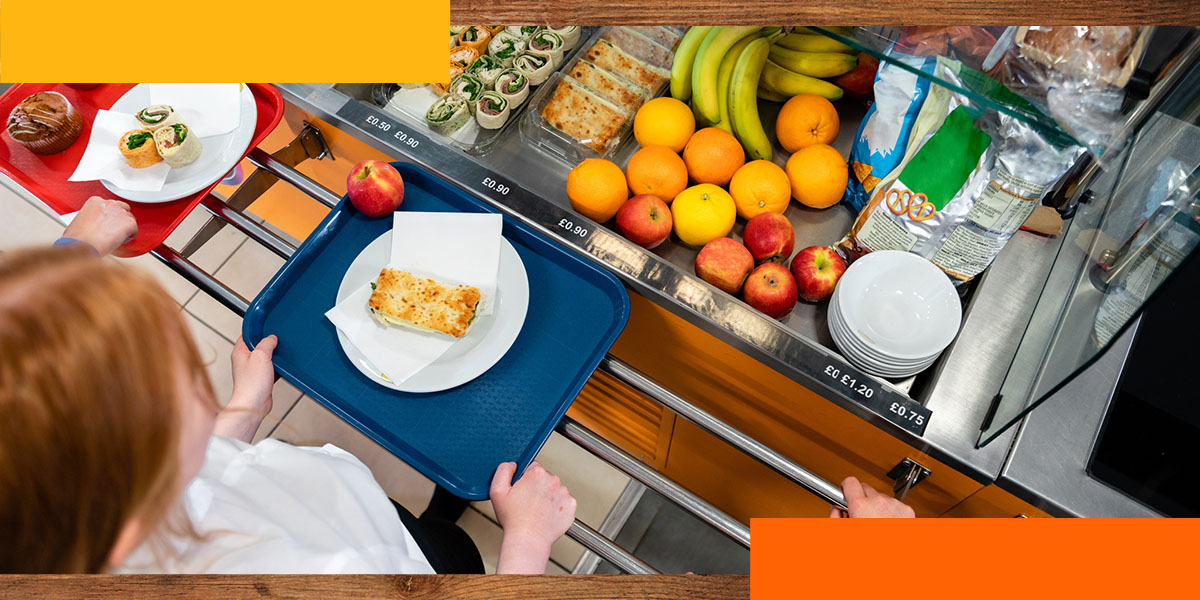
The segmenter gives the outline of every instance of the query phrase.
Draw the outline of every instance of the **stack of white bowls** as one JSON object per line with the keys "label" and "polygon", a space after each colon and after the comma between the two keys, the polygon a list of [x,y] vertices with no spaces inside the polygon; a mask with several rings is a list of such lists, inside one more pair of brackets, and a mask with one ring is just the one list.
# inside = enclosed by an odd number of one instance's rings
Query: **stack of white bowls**
{"label": "stack of white bowls", "polygon": [[837,347],[852,364],[874,375],[890,379],[902,379],[920,372],[929,367],[957,335],[962,316],[960,300],[947,275],[925,258],[904,251],[881,251],[871,253],[855,261],[838,281],[828,309],[828,325]]}

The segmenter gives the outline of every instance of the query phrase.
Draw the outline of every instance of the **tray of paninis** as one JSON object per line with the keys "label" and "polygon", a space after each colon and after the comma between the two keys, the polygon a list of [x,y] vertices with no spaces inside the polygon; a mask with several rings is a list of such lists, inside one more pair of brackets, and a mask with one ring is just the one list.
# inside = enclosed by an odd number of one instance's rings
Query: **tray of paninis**
{"label": "tray of paninis", "polygon": [[[627,130],[634,108],[658,93],[668,80],[672,49],[682,35],[681,29],[651,26],[605,27],[547,27],[529,26],[450,26],[449,83],[387,83],[374,85],[371,99],[386,111],[408,121],[421,123],[459,149],[478,156],[487,153],[528,110],[546,114],[534,127],[543,127],[553,132],[528,133],[522,123],[522,132],[536,144],[557,152],[576,150],[570,146],[590,142],[591,149],[607,150]],[[557,135],[562,139],[543,139]]]}
{"label": "tray of paninis", "polygon": [[92,195],[127,200],[138,223],[138,236],[115,253],[121,256],[137,256],[158,247],[185,217],[281,120],[284,104],[279,92],[267,83],[156,84],[152,83],[50,84],[16,84],[0,97],[0,114],[7,114],[6,129],[0,136],[0,171],[67,221]]}

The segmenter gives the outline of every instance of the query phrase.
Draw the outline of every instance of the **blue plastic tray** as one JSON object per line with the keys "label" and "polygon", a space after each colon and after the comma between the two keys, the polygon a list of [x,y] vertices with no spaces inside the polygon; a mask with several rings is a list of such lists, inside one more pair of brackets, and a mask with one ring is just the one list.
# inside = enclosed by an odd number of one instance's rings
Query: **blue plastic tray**
{"label": "blue plastic tray", "polygon": [[[333,305],[342,276],[364,247],[391,227],[391,218],[369,219],[349,207],[345,197],[258,295],[245,315],[242,334],[250,345],[275,333],[281,341],[273,357],[277,373],[437,483],[459,496],[474,500],[487,498],[494,467],[505,461],[516,461],[521,472],[534,458],[624,326],[630,309],[626,290],[614,276],[506,216],[502,232],[523,260],[530,286],[530,300],[523,328],[510,350],[494,367],[473,381],[453,389],[427,394],[411,394],[390,390],[368,380],[344,357],[335,328],[323,315]],[[405,197],[401,210],[453,212],[499,212],[434,175],[412,164],[393,163],[405,180]]]}

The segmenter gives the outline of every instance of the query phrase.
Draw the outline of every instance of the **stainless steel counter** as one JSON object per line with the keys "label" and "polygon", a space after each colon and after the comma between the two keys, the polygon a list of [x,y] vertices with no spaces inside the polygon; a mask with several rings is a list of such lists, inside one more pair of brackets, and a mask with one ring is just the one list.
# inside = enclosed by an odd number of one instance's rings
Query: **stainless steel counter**
{"label": "stainless steel counter", "polygon": [[[487,156],[474,157],[438,143],[421,127],[401,125],[402,130],[385,132],[365,119],[384,114],[334,89],[332,84],[277,84],[288,101],[349,133],[390,156],[422,164],[556,240],[617,272],[634,290],[856,414],[919,449],[985,483],[993,482],[1052,514],[1076,516],[1152,516],[1157,513],[1088,477],[1083,467],[1130,343],[1130,332],[1114,344],[1110,352],[1024,420],[1022,426],[981,449],[974,448],[981,424],[1012,363],[1018,342],[1040,293],[1061,240],[1021,233],[1014,237],[979,283],[966,310],[961,334],[932,372],[919,381],[896,384],[875,380],[884,398],[927,406],[933,413],[922,436],[895,425],[877,405],[866,405],[819,376],[821,366],[842,360],[832,348],[820,307],[803,305],[781,325],[689,276],[694,251],[671,245],[653,253],[637,247],[568,210],[562,191],[568,166],[524,145],[516,130]],[[801,245],[830,243],[848,227],[852,216],[840,206],[826,211],[788,211]],[[46,207],[7,178],[1,182],[40,207]],[[559,225],[563,219],[588,228],[586,233],[568,232]],[[847,122],[838,143],[843,151],[854,126]],[[505,195],[497,187],[511,188]]]}
{"label": "stainless steel counter", "polygon": [[[1018,233],[977,284],[965,311],[961,334],[932,370],[913,381],[890,382],[862,375],[839,356],[826,330],[823,305],[802,305],[783,322],[774,321],[690,275],[695,250],[672,244],[649,252],[570,210],[564,194],[566,173],[571,166],[526,145],[515,127],[484,156],[472,156],[436,141],[422,124],[407,121],[360,100],[370,97],[366,86],[322,84],[277,84],[290,102],[393,157],[421,164],[525,223],[615,272],[631,289],[903,441],[985,484],[993,482],[1056,515],[1113,516],[1154,514],[1141,505],[1104,487],[1083,473],[1086,454],[1068,453],[1062,459],[1046,460],[1046,451],[1060,452],[1067,437],[1088,447],[1103,413],[1108,403],[1095,401],[1094,390],[1069,385],[1029,417],[1020,429],[1014,427],[983,448],[976,448],[980,427],[1008,372],[1063,239]],[[832,243],[848,228],[853,216],[841,206],[818,212],[795,207],[788,211],[800,246]],[[823,374],[827,365],[859,376],[873,385],[873,399],[863,399]],[[922,407],[932,413],[922,432],[887,409],[894,403],[907,408]],[[1091,373],[1118,368],[1125,354],[1118,346],[1079,379],[1096,379]],[[856,125],[847,121],[836,145],[845,151]],[[618,163],[634,150],[628,146],[618,152]]]}
{"label": "stainless steel counter", "polygon": [[[1026,234],[1018,235],[980,284],[967,311],[961,336],[932,373],[915,381],[893,383],[862,374],[839,356],[824,326],[824,306],[803,304],[783,323],[767,317],[692,276],[690,266],[695,251],[674,245],[651,253],[571,211],[563,192],[568,165],[525,144],[515,127],[484,156],[473,156],[438,142],[424,126],[387,113],[365,101],[370,90],[363,84],[278,84],[288,101],[394,157],[421,164],[570,248],[588,256],[618,274],[633,290],[916,448],[986,484],[992,482],[1000,471],[1012,434],[984,448],[975,449],[978,430],[1012,356],[1010,344],[996,344],[1000,332],[1022,331],[1035,297],[1000,291],[1040,288],[1039,273],[1028,265],[1049,265],[1057,248],[1053,241]],[[800,246],[832,243],[845,232],[854,216],[842,206],[819,212],[796,207],[789,211]],[[871,383],[871,398],[863,398],[824,374],[829,366]],[[922,431],[890,409],[893,404],[910,412],[925,409],[932,413]],[[838,143],[845,151],[857,125],[848,118]],[[633,150],[627,147],[618,153],[618,162]]]}
{"label": "stainless steel counter", "polygon": [[1135,324],[1111,345],[1108,351],[1087,369],[1025,418],[996,484],[1051,514],[1063,516],[1092,517],[1154,517],[1163,515],[1090,476],[1086,471],[1089,456],[1112,398],[1137,328]]}

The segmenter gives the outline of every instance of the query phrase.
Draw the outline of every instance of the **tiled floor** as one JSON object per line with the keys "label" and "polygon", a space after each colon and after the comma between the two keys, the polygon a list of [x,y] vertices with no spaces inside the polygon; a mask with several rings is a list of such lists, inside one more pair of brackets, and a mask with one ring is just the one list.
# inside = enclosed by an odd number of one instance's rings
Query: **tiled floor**
{"label": "tiled floor", "polygon": [[[361,458],[390,496],[418,515],[428,503],[434,484],[282,379],[275,386],[273,409],[255,438],[274,437],[293,444],[312,445],[334,444]],[[127,260],[152,273],[181,307],[208,368],[219,398],[228,398],[233,386],[229,356],[241,330],[241,319],[149,255]],[[628,481],[627,477],[556,434],[537,457],[540,462],[562,479],[579,502],[578,518],[598,528]],[[192,261],[247,298],[253,298],[284,262],[278,257],[227,226],[191,257]],[[0,251],[27,245],[49,244],[60,235],[64,226],[8,189],[0,185]],[[473,537],[481,552],[488,572],[494,572],[502,534],[489,502],[474,503],[458,523]],[[564,538],[553,547],[549,574],[569,573],[584,550],[574,541]],[[179,250],[209,217],[201,208],[187,218],[166,243]]]}

